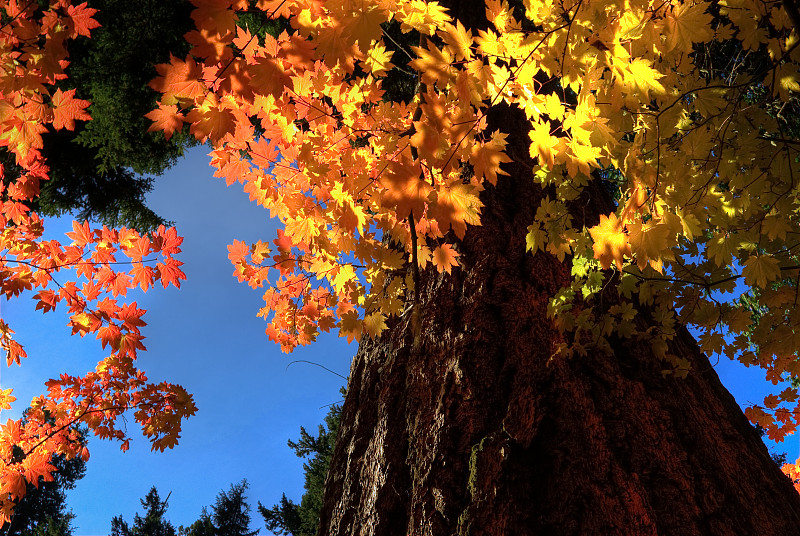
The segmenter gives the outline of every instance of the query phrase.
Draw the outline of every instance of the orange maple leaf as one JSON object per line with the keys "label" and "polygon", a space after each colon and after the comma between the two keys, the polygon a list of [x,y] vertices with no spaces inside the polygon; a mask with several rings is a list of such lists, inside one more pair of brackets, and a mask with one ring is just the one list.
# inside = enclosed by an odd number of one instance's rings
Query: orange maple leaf
{"label": "orange maple leaf", "polygon": [[89,8],[87,2],[75,6],[69,5],[67,8],[68,20],[72,25],[73,28],[71,37],[76,37],[80,35],[90,37],[90,30],[101,26],[98,22],[92,18],[98,10],[93,8]]}
{"label": "orange maple leaf", "polygon": [[391,162],[387,170],[380,178],[380,184],[386,189],[381,196],[381,200],[384,205],[395,209],[398,220],[406,218],[412,210],[421,215],[428,196],[434,190],[428,183],[420,179],[421,169],[419,162],[412,163],[409,158],[404,158]]}
{"label": "orange maple leaf", "polygon": [[480,210],[483,204],[479,199],[477,187],[471,184],[463,184],[460,179],[450,185],[436,190],[436,202],[429,208],[429,217],[434,218],[439,223],[441,231],[445,232],[451,227],[458,238],[463,239],[468,225],[480,225]]}
{"label": "orange maple leaf", "polygon": [[4,140],[2,139],[8,137],[7,145],[21,158],[26,158],[31,149],[39,149],[43,147],[41,134],[46,132],[47,128],[37,120],[19,119],[13,119],[10,123],[14,126],[7,134],[4,133],[0,139],[0,145]]}
{"label": "orange maple leaf", "polygon": [[285,86],[289,85],[290,81],[279,61],[274,58],[268,57],[258,57],[252,65],[248,66],[248,70],[251,78],[250,82],[252,90],[257,94],[264,95],[273,95],[276,99],[280,97],[284,90]]}
{"label": "orange maple leaf", "polygon": [[0,492],[4,495],[8,494],[11,498],[18,498],[25,495],[26,485],[25,479],[23,475],[15,471],[6,470],[0,477]]}
{"label": "orange maple leaf", "polygon": [[144,115],[154,123],[148,129],[149,132],[163,130],[165,139],[169,140],[174,132],[182,128],[185,118],[176,105],[169,105],[159,104],[158,108]]}
{"label": "orange maple leaf", "polygon": [[594,241],[593,248],[595,259],[599,260],[603,269],[608,269],[613,262],[619,270],[622,270],[625,255],[631,256],[630,246],[628,242],[628,237],[621,222],[617,217],[615,213],[611,213],[609,216],[601,215],[599,224],[589,229],[590,235]]}
{"label": "orange maple leaf", "polygon": [[94,234],[89,225],[88,220],[81,224],[76,221],[72,221],[73,231],[66,233],[66,236],[73,240],[73,245],[82,248],[88,244],[94,242]]}
{"label": "orange maple leaf", "polygon": [[235,117],[231,110],[219,104],[214,94],[212,94],[205,99],[202,105],[191,110],[187,116],[187,121],[191,123],[191,132],[199,140],[203,142],[209,138],[215,144],[227,134],[235,132]]}
{"label": "orange maple leaf", "polygon": [[171,98],[179,98],[194,99],[205,94],[207,88],[200,80],[202,76],[202,70],[191,57],[187,57],[185,62],[171,55],[169,64],[159,64],[155,66],[159,75],[149,83],[150,87],[156,91],[162,93],[162,102],[167,101]]}
{"label": "orange maple leaf", "polygon": [[175,287],[180,288],[180,280],[187,278],[180,268],[183,263],[182,262],[172,258],[168,258],[162,263],[157,263],[156,268],[162,283],[162,285],[165,289],[171,282]]}
{"label": "orange maple leaf", "polygon": [[436,248],[432,253],[432,262],[437,268],[439,272],[445,272],[449,274],[451,273],[451,267],[458,266],[458,262],[456,259],[459,255],[459,253],[453,249],[450,244],[444,244],[441,246]]}
{"label": "orange maple leaf", "polygon": [[231,6],[231,0],[193,0],[192,3],[197,7],[192,11],[191,16],[196,23],[198,27],[208,29],[216,32],[221,35],[234,31],[237,18],[235,12],[229,9]]}
{"label": "orange maple leaf", "polygon": [[81,99],[74,99],[76,89],[72,89],[65,92],[58,89],[52,97],[53,111],[53,127],[57,130],[64,128],[71,131],[75,129],[75,120],[82,120],[87,121],[91,119],[89,114],[84,110],[90,105],[89,101]]}
{"label": "orange maple leaf", "polygon": [[423,82],[431,86],[436,82],[441,87],[445,87],[453,76],[455,76],[455,72],[452,67],[452,57],[447,49],[440,49],[428,39],[427,44],[427,48],[419,47],[410,47],[419,58],[410,61],[408,66],[418,71],[421,75]]}
{"label": "orange maple leaf", "polygon": [[228,257],[232,264],[236,265],[245,260],[245,258],[250,252],[250,248],[245,242],[238,240],[234,240],[233,244],[227,246],[229,252]]}

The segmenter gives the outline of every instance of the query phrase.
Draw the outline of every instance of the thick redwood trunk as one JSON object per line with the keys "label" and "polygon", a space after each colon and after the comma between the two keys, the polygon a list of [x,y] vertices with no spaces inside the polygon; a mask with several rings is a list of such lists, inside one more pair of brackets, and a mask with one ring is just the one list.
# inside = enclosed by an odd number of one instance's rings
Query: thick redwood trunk
{"label": "thick redwood trunk", "polygon": [[[580,359],[551,358],[559,335],[545,315],[549,298],[570,279],[568,268],[549,255],[525,253],[525,234],[542,194],[533,184],[527,166],[510,166],[511,175],[483,193],[482,227],[470,228],[460,247],[462,267],[449,276],[423,273],[420,341],[415,350],[409,318],[398,321],[377,340],[364,339],[353,364],[336,447],[328,477],[320,533],[326,536],[363,535],[606,535],[785,535],[800,534],[800,497],[769,456],[766,449],[687,331],[682,331],[669,351],[692,362],[692,371],[685,381],[661,375],[666,364],[654,357],[645,345],[619,340],[612,356],[600,352]],[[508,109],[495,119],[507,133],[516,120],[519,126],[510,154],[527,154],[526,137],[518,116]],[[596,194],[591,201],[594,215],[612,210]]]}

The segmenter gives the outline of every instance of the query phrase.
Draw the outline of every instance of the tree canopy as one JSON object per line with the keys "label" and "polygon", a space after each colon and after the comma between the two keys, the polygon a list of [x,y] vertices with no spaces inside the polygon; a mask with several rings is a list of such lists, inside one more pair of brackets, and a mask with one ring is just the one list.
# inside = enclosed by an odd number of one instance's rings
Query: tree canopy
{"label": "tree canopy", "polygon": [[[563,336],[555,355],[579,357],[608,348],[608,337],[645,339],[676,380],[689,373],[687,361],[667,351],[681,324],[698,330],[701,349],[760,367],[778,389],[746,414],[778,441],[797,428],[798,388],[784,380],[800,375],[797,299],[800,286],[796,126],[800,17],[793,1],[749,0],[652,2],[648,0],[489,1],[470,23],[454,19],[436,1],[195,0],[189,53],[159,64],[151,87],[162,94],[149,127],[169,138],[187,128],[198,141],[210,143],[217,176],[236,183],[283,225],[276,239],[228,246],[237,277],[256,288],[268,285],[259,315],[268,320],[267,336],[288,351],[334,329],[349,341],[379,335],[395,318],[411,315],[411,330],[419,330],[419,272],[429,270],[445,278],[459,267],[459,241],[481,221],[481,191],[505,179],[504,162],[523,162],[546,194],[532,221],[516,222],[532,255],[551,255],[570,265],[573,279],[545,306]],[[85,377],[64,376],[48,383],[48,394],[33,401],[30,422],[8,421],[0,434],[4,519],[29,482],[52,473],[48,455],[59,450],[69,457],[81,454],[67,425],[80,420],[98,435],[127,441],[115,418],[131,407],[156,448],[172,447],[178,439],[181,419],[195,412],[191,397],[180,386],[147,383],[133,363],[141,344],[142,309],[121,301],[129,287],[180,284],[180,239],[173,228],[144,235],[129,229],[95,229],[76,221],[68,246],[41,239],[42,221],[29,207],[47,174],[45,124],[66,131],[89,118],[87,101],[57,85],[64,79],[69,39],[88,36],[97,26],[94,8],[53,0],[46,7],[3,0],[0,139],[21,171],[3,187],[0,281],[8,299],[35,289],[36,308],[69,307],[73,333],[96,335],[112,354]],[[504,107],[521,109],[529,123],[527,155],[506,151],[507,131],[490,121],[490,111]],[[236,26],[240,12],[288,20],[278,37]],[[394,75],[415,81],[408,100],[385,98],[384,85]],[[0,339],[11,364],[24,355],[8,326],[0,322]],[[54,273],[75,266],[83,284],[54,282]],[[586,217],[587,205],[607,207],[597,223]],[[2,408],[14,401],[8,389],[0,397]],[[648,318],[646,329],[631,321],[639,315]],[[393,38],[395,29],[416,45]]]}
{"label": "tree canopy", "polygon": [[[229,183],[240,182],[249,195],[285,224],[274,244],[234,242],[228,253],[240,279],[260,288],[275,273],[260,314],[269,320],[268,335],[286,350],[312,342],[320,331],[335,329],[350,339],[381,333],[389,317],[407,312],[403,296],[412,295],[418,271],[430,267],[445,274],[458,267],[458,239],[480,219],[482,187],[502,179],[506,133],[487,129],[487,111],[496,105],[522,108],[530,122],[531,177],[548,192],[533,221],[526,224],[528,250],[547,252],[572,265],[574,280],[549,303],[551,317],[565,335],[559,353],[584,356],[589,347],[604,348],[607,336],[646,337],[671,373],[686,375],[687,364],[666,350],[679,322],[697,328],[701,349],[765,368],[767,379],[778,382],[797,373],[796,297],[798,265],[795,253],[797,146],[792,111],[797,105],[797,52],[792,3],[762,1],[659,3],[639,2],[487,3],[485,28],[472,35],[435,2],[316,5],[299,1],[257,4],[272,16],[289,18],[293,31],[261,39],[235,27],[237,11],[248,8],[246,1],[205,4],[192,13],[201,31],[216,37],[193,48],[189,56],[161,65],[154,86],[164,93],[154,123],[168,133],[188,121],[194,135],[215,145],[212,163]],[[797,388],[788,385],[747,411],[776,440],[796,426]],[[384,100],[382,84],[399,56],[409,57],[406,68],[418,81],[413,103]],[[616,210],[592,224],[582,221],[574,207],[587,201],[593,181],[606,182],[617,195]],[[419,46],[399,46],[383,28],[391,22],[419,35]],[[656,324],[638,333],[630,321],[642,307],[650,310]],[[736,301],[724,297],[738,288],[745,293]]]}
{"label": "tree canopy", "polygon": [[135,514],[132,527],[120,516],[115,516],[111,523],[111,536],[176,536],[176,529],[165,517],[168,506],[168,497],[163,501],[154,485],[140,502],[143,509],[143,515]]}
{"label": "tree canopy", "polygon": [[[153,64],[169,60],[170,54],[184,55],[190,47],[182,37],[192,24],[189,14],[192,6],[185,0],[171,0],[160,2],[121,2],[117,0],[90,0],[88,7],[98,10],[94,18],[99,25],[90,37],[82,34],[65,44],[70,60],[65,72],[68,77],[57,82],[57,87],[63,91],[75,90],[74,97],[90,101],[91,122],[75,122],[73,130],[49,128],[43,135],[42,153],[50,166],[49,180],[41,184],[41,194],[30,203],[40,214],[50,216],[74,212],[78,220],[90,219],[114,227],[124,225],[144,231],[153,230],[166,222],[145,205],[144,197],[151,190],[154,178],[145,174],[159,175],[182,155],[184,147],[194,140],[186,133],[178,133],[168,140],[160,133],[148,132],[149,120],[143,116],[155,106],[157,95],[147,84],[157,74]],[[2,147],[0,158],[5,167],[4,179],[6,183],[15,179],[20,170],[15,164],[13,153]]]}

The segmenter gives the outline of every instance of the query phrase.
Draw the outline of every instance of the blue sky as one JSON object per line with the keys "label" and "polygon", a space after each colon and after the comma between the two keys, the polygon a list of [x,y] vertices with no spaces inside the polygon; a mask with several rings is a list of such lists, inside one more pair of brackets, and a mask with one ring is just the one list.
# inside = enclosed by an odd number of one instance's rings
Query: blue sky
{"label": "blue sky", "polygon": [[[341,378],[305,362],[286,366],[293,360],[315,361],[347,377],[355,347],[332,334],[287,356],[264,335],[265,322],[255,316],[262,303],[260,291],[236,282],[226,249],[234,238],[250,242],[275,238],[275,223],[269,220],[267,211],[251,203],[238,185],[226,187],[222,179],[213,178],[206,147],[198,147],[156,183],[147,203],[160,215],[176,222],[179,233],[185,238],[181,257],[187,277],[180,290],[155,288],[146,294],[132,295],[147,312],[144,332],[148,351],[140,354],[139,363],[151,381],[165,380],[184,385],[194,396],[199,413],[186,422],[180,443],[173,451],[152,454],[148,443],[135,429],[130,450],[123,454],[116,443],[91,439],[87,474],[67,498],[75,516],[75,536],[108,535],[112,516],[122,514],[129,523],[140,508],[139,501],[154,484],[164,498],[170,492],[168,517],[176,527],[196,521],[202,507],[212,504],[218,492],[247,477],[254,527],[267,534],[255,509],[257,501],[271,507],[283,494],[298,501],[303,491],[302,463],[286,445],[287,439],[296,439],[301,425],[314,432],[328,411],[327,405],[340,401]],[[107,355],[95,339],[71,337],[63,310],[44,315],[34,310],[33,300],[24,298],[0,303],[0,314],[16,331],[29,356],[20,367],[0,368],[0,386],[14,389],[18,400],[13,411],[3,411],[0,420],[18,416],[32,396],[42,393],[44,381],[63,372],[82,375]],[[771,389],[760,372],[722,358],[714,368],[740,404],[759,403]],[[71,227],[69,217],[47,223],[48,236],[61,239]],[[790,452],[790,459],[798,454],[798,439],[794,435],[775,449]]]}
{"label": "blue sky", "polygon": [[[140,509],[139,500],[155,484],[163,498],[170,493],[168,516],[175,526],[196,521],[202,507],[212,504],[218,492],[247,477],[251,504],[273,505],[284,493],[298,501],[303,491],[302,462],[286,444],[287,439],[297,439],[300,425],[314,432],[328,411],[327,405],[339,401],[343,379],[305,362],[286,366],[295,359],[313,360],[347,377],[356,347],[335,336],[321,337],[317,344],[284,355],[264,334],[266,323],[254,315],[263,304],[260,291],[236,282],[226,249],[235,237],[250,242],[275,238],[275,224],[269,220],[267,211],[250,202],[238,185],[227,187],[222,179],[213,178],[206,147],[198,147],[158,181],[147,202],[157,213],[175,222],[184,238],[182,259],[187,277],[180,290],[156,288],[134,297],[146,309],[144,335],[148,351],[140,354],[139,363],[151,381],[165,380],[184,385],[194,396],[199,412],[186,422],[179,446],[163,453],[151,453],[149,444],[136,429],[130,450],[123,454],[115,443],[90,438],[91,455],[85,476],[67,497],[75,515],[76,536],[108,534],[112,516],[122,514],[129,522]],[[2,317],[11,325],[30,357],[20,367],[2,368],[0,382],[3,388],[14,387],[18,399],[13,412],[3,411],[0,420],[17,417],[32,396],[42,393],[44,381],[63,372],[83,374],[107,355],[96,340],[69,336],[66,316],[60,310],[46,314],[34,310],[33,300],[22,298],[0,304]],[[71,229],[70,218],[47,223],[48,235],[56,237]],[[253,510],[253,524],[265,533],[261,517]]]}

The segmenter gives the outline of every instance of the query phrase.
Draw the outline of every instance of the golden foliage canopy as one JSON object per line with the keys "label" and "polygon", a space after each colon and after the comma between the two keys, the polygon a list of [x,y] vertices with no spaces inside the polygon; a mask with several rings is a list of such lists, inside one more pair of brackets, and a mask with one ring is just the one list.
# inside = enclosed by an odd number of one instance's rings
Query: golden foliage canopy
{"label": "golden foliage canopy", "polygon": [[[260,315],[269,321],[267,335],[288,351],[334,328],[349,340],[380,334],[390,316],[403,314],[421,269],[457,271],[459,240],[481,217],[480,191],[505,178],[507,132],[487,131],[487,113],[499,103],[520,108],[530,122],[531,180],[543,185],[545,196],[527,230],[527,247],[534,254],[548,253],[572,265],[573,283],[553,298],[548,311],[565,336],[558,353],[581,356],[590,345],[604,347],[608,336],[648,338],[670,374],[687,374],[686,364],[667,350],[679,322],[697,328],[702,349],[761,367],[781,391],[746,412],[776,440],[795,430],[798,422],[797,389],[787,381],[800,376],[798,181],[799,17],[792,0],[653,1],[615,0],[486,0],[487,29],[469,30],[434,0],[194,0],[197,30],[186,35],[193,48],[189,56],[160,66],[152,87],[163,94],[157,109],[147,116],[168,136],[186,124],[198,140],[210,142],[217,176],[243,185],[244,191],[283,223],[276,240],[249,244],[236,241],[228,251],[237,277],[255,288],[267,286]],[[84,378],[64,377],[49,384],[49,395],[35,400],[29,424],[11,421],[0,430],[0,487],[13,500],[26,482],[50,475],[45,459],[54,451],[76,455],[68,424],[82,420],[98,434],[126,439],[113,423],[119,412],[131,406],[158,448],[174,444],[181,418],[195,411],[190,397],[176,385],[148,386],[132,363],[139,343],[140,309],[115,302],[129,287],[180,282],[179,239],[172,229],[145,236],[131,230],[95,230],[77,222],[69,246],[41,240],[42,221],[26,207],[48,172],[37,151],[45,125],[63,129],[87,118],[85,102],[53,89],[67,61],[65,40],[92,30],[92,9],[56,0],[43,12],[0,0],[3,17],[0,87],[0,142],[16,155],[23,174],[3,185],[1,287],[9,298],[37,286],[36,304],[47,311],[62,302],[70,308],[74,333],[95,333],[114,353]],[[618,199],[617,210],[589,229],[576,224],[568,209],[591,181],[603,181]],[[240,12],[256,9],[269,18],[286,17],[290,29],[275,37],[236,25]],[[397,72],[413,80],[417,87],[409,103],[385,99],[386,80]],[[50,290],[51,273],[69,265],[87,282]],[[12,362],[24,355],[7,325],[0,323],[0,338]],[[636,315],[645,308],[652,322],[645,330],[634,329]],[[117,254],[131,259],[130,272],[112,270]],[[612,307],[599,307],[601,292],[619,293]],[[391,26],[416,42],[408,47],[390,35]],[[0,405],[5,408],[14,398],[3,390]],[[12,502],[4,501],[0,516],[9,514]],[[162,255],[154,269],[144,259]]]}

